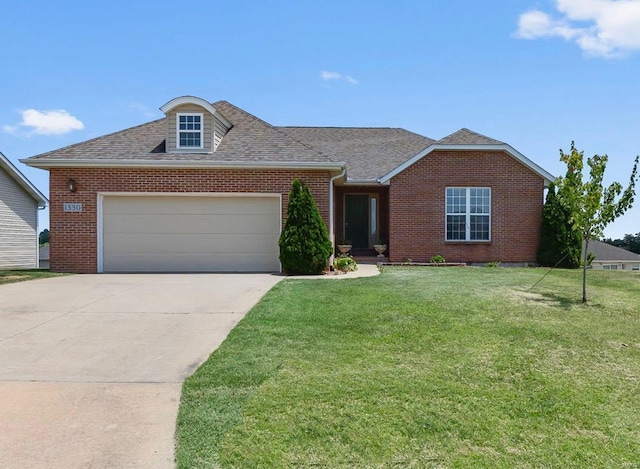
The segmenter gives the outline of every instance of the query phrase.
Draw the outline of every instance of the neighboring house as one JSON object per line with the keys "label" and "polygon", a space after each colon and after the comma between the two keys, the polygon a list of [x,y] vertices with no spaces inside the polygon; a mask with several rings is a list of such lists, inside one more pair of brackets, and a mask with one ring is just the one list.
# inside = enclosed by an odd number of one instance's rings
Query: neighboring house
{"label": "neighboring house", "polygon": [[39,247],[39,267],[43,269],[47,269],[50,267],[49,250],[49,245],[48,243]]}
{"label": "neighboring house", "polygon": [[640,270],[640,255],[612,245],[596,240],[589,241],[588,251],[596,256],[591,264],[592,269],[615,270]]}
{"label": "neighboring house", "polygon": [[464,129],[437,141],[399,128],[280,127],[271,125],[225,101],[213,103],[189,96],[174,99],[161,107],[165,118],[23,160],[27,165],[50,170],[51,269],[55,271],[92,272],[181,271],[279,271],[278,238],[283,226],[292,180],[297,177],[309,186],[333,241],[349,238],[356,254],[376,254],[371,248],[378,239],[387,243],[389,261],[427,261],[434,255],[443,255],[448,261],[522,263],[536,261],[545,185],[554,177],[507,144]]}
{"label": "neighboring house", "polygon": [[0,152],[0,269],[29,268],[38,268],[38,235],[37,226],[38,210],[47,207],[48,201],[4,155]]}

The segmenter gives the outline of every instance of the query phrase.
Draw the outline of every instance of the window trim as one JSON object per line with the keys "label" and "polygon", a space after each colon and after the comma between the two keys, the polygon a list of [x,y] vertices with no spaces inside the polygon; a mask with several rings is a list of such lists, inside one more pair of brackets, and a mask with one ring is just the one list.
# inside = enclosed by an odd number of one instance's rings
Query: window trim
{"label": "window trim", "polygon": [[[176,149],[181,150],[200,150],[204,149],[204,113],[190,112],[183,112],[179,113],[176,113]],[[180,130],[180,116],[200,116],[200,130],[197,131],[193,130]],[[198,132],[200,135],[200,146],[180,146],[180,136],[181,132]]]}
{"label": "window trim", "polygon": [[[475,186],[445,186],[444,215],[444,239],[446,243],[490,243],[492,240],[492,192],[491,187]],[[448,239],[447,224],[448,215],[457,215],[452,213],[448,213],[447,194],[449,189],[465,189],[465,239]],[[489,191],[489,212],[486,214],[478,214],[480,215],[488,217],[488,239],[478,239],[474,240],[470,239],[471,235],[471,216],[476,214],[471,214],[471,189],[484,189]]]}

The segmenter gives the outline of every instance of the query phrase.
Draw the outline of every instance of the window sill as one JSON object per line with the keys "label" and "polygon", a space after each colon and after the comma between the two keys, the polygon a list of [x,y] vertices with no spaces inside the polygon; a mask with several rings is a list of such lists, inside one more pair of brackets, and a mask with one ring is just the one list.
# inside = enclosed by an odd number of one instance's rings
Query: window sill
{"label": "window sill", "polygon": [[446,245],[447,244],[469,244],[473,245],[478,244],[492,244],[492,240],[445,240]]}

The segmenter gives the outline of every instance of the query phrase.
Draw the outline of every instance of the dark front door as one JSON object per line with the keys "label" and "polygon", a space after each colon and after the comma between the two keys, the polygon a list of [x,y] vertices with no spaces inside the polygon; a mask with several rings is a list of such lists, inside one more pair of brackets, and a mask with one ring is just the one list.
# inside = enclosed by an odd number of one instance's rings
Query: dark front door
{"label": "dark front door", "polygon": [[350,240],[354,249],[363,248],[369,248],[369,194],[345,194],[345,239]]}

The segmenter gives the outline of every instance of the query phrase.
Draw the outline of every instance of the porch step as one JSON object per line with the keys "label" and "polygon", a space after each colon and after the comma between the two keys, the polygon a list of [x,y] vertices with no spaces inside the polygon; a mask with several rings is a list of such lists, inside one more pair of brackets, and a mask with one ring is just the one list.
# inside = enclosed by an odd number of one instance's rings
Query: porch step
{"label": "porch step", "polygon": [[362,256],[354,255],[353,258],[357,263],[368,264],[388,263],[389,262],[388,257],[366,256]]}

